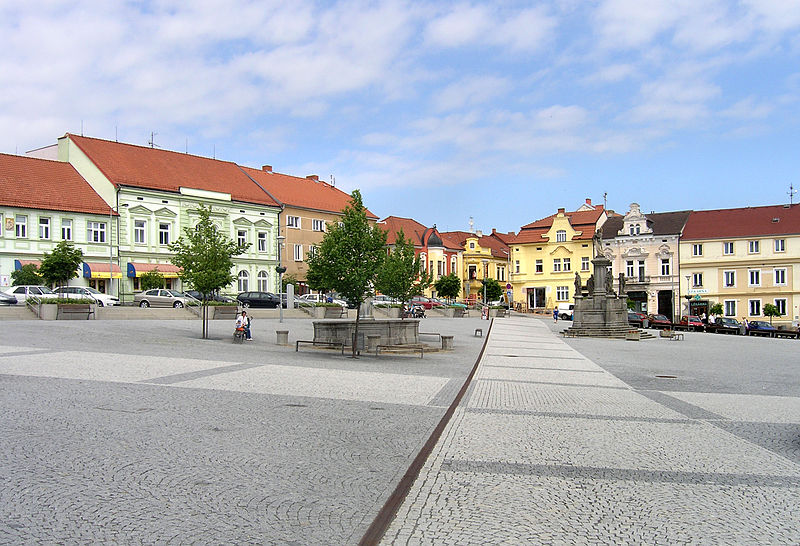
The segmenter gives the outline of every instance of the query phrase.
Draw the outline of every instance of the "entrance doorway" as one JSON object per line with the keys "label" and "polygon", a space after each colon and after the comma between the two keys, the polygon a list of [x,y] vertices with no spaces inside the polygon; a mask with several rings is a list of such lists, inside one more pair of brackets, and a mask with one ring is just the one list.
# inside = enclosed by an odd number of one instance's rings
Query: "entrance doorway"
{"label": "entrance doorway", "polygon": [[546,291],[544,287],[538,288],[528,288],[528,305],[529,309],[542,308],[546,307],[546,302],[545,295]]}
{"label": "entrance doorway", "polygon": [[643,291],[633,291],[627,293],[627,299],[633,302],[633,306],[632,311],[647,313],[647,293]]}
{"label": "entrance doorway", "polygon": [[657,301],[658,314],[661,314],[669,318],[674,321],[675,319],[673,312],[673,290],[663,290],[658,292]]}

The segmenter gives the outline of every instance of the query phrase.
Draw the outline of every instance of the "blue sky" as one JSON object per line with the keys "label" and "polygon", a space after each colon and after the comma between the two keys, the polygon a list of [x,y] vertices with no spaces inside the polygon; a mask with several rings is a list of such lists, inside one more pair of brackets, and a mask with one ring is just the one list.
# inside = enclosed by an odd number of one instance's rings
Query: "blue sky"
{"label": "blue sky", "polygon": [[145,145],[154,131],[159,147],[254,165],[271,164],[276,171],[301,176],[313,173],[347,191],[360,187],[367,205],[379,216],[401,215],[444,230],[467,229],[473,216],[476,229],[510,231],[563,207],[573,210],[587,198],[624,213],[634,201],[646,211],[719,208],[784,203],[791,183],[800,188],[800,0],[554,0],[550,2],[360,2],[161,0],[149,2],[0,1],[0,127],[0,153],[20,153],[45,145],[67,132]]}

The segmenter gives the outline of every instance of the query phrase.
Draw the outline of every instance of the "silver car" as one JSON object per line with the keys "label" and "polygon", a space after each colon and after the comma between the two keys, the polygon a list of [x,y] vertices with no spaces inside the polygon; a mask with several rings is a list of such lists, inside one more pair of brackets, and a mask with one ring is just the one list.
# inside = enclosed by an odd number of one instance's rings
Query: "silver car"
{"label": "silver car", "polygon": [[119,305],[119,298],[105,294],[91,287],[75,286],[64,286],[55,288],[54,292],[60,296],[72,299],[79,299],[83,298],[88,299],[95,300],[98,306],[114,306]]}
{"label": "silver car", "polygon": [[34,297],[42,299],[54,299],[58,297],[51,289],[46,286],[40,285],[18,285],[16,286],[11,286],[2,290],[6,293],[15,296],[19,303],[24,303],[28,297]]}
{"label": "silver car", "polygon": [[134,295],[134,303],[140,307],[169,307],[180,308],[185,307],[187,298],[183,293],[175,290],[161,289],[151,289]]}

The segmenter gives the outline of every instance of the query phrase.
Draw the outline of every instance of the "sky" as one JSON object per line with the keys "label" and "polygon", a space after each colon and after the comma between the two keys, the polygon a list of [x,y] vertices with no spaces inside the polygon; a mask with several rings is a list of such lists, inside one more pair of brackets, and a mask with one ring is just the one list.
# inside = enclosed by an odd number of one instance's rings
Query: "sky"
{"label": "sky", "polygon": [[316,174],[347,192],[360,188],[366,205],[378,216],[405,216],[444,231],[469,229],[513,231],[562,207],[573,211],[588,198],[622,214],[636,201],[644,212],[753,206],[788,203],[790,185],[800,186],[800,0],[554,0],[547,2],[348,1],[327,2],[271,0],[39,1],[0,0],[0,153],[20,153],[51,144],[66,132],[142,145],[152,140],[160,148],[232,161],[255,168],[268,163],[275,171],[298,176]]}

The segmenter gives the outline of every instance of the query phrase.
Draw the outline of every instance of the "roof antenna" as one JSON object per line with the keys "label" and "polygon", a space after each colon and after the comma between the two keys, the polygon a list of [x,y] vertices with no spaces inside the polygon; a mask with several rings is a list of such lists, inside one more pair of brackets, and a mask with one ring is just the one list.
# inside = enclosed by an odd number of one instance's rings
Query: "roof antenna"
{"label": "roof antenna", "polygon": [[81,121],[81,135],[83,138],[84,134],[84,123],[82,119]]}
{"label": "roof antenna", "polygon": [[118,126],[119,125],[115,124],[115,142],[119,142],[118,139]]}
{"label": "roof antenna", "polygon": [[335,187],[335,179],[334,175],[331,174],[330,176],[331,184],[332,187]]}
{"label": "roof antenna", "polygon": [[471,233],[475,233],[474,226],[474,221],[472,216],[470,216],[469,221],[469,232]]}
{"label": "roof antenna", "polygon": [[188,137],[185,137],[185,153],[188,154]]}
{"label": "roof antenna", "polygon": [[155,144],[154,139],[154,137],[159,133],[153,132],[151,132],[151,137],[148,143],[149,144],[151,148],[157,147],[161,147],[159,145]]}
{"label": "roof antenna", "polygon": [[603,196],[604,202],[604,209],[608,210],[607,209],[607,192],[604,192]]}
{"label": "roof antenna", "polygon": [[214,159],[216,159],[216,148],[215,144],[213,144],[213,148],[212,157]]}
{"label": "roof antenna", "polygon": [[790,206],[794,205],[793,204],[793,195],[798,192],[796,188],[795,190],[792,183],[790,183],[790,186],[788,194],[790,199]]}

